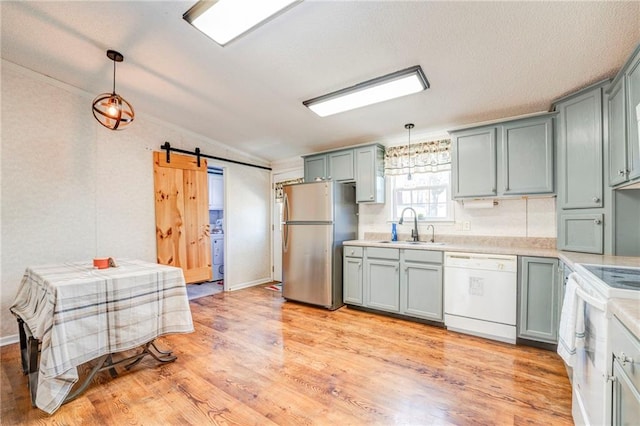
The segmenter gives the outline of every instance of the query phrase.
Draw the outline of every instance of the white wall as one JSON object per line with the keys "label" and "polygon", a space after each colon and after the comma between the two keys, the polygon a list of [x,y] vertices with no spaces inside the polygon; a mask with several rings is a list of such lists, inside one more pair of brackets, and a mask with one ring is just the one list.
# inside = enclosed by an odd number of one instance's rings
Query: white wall
{"label": "white wall", "polygon": [[[136,121],[125,131],[110,131],[95,121],[90,110],[92,95],[2,60],[1,80],[1,114],[0,199],[1,203],[0,302],[0,343],[12,339],[17,332],[15,320],[9,311],[25,268],[30,265],[56,262],[89,260],[96,256],[129,257],[152,261],[156,259],[152,152],[167,140],[175,147],[191,150],[198,146],[204,153],[254,163],[259,161],[204,137],[137,112]],[[221,162],[225,167],[226,188],[227,280],[230,289],[269,281],[271,276],[269,226],[270,196],[270,171]]]}

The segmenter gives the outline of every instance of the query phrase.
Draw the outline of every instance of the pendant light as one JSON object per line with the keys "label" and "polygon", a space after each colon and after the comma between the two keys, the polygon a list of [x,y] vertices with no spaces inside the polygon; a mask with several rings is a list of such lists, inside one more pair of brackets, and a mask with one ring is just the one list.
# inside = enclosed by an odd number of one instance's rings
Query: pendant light
{"label": "pendant light", "polygon": [[113,61],[113,88],[112,93],[104,93],[99,95],[94,99],[92,110],[94,116],[99,123],[111,130],[121,130],[127,127],[134,119],[134,110],[130,103],[115,92],[116,62],[123,62],[123,54],[113,50],[107,50],[107,57]]}
{"label": "pendant light", "polygon": [[410,180],[412,179],[411,172],[411,149],[410,140],[411,129],[415,127],[413,123],[408,123],[403,127],[408,130],[409,140],[408,146],[409,162],[409,170],[408,174],[407,179]]}

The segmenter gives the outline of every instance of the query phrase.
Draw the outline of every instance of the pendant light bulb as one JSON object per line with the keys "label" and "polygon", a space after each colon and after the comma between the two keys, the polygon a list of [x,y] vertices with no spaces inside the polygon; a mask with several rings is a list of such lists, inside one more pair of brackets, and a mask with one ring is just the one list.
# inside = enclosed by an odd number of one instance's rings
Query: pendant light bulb
{"label": "pendant light bulb", "polygon": [[415,127],[413,123],[408,123],[404,126],[408,131],[408,154],[409,160],[408,158],[409,166],[409,171],[407,177],[408,180],[412,180],[411,169],[411,129]]}
{"label": "pendant light bulb", "polygon": [[113,91],[110,93],[104,93],[99,95],[94,99],[92,109],[94,116],[99,123],[111,130],[121,130],[127,127],[134,119],[135,114],[132,105],[115,92],[116,70],[116,62],[123,62],[123,55],[113,50],[107,50],[107,57],[112,60],[114,64],[113,75]]}
{"label": "pendant light bulb", "polygon": [[119,111],[119,106],[116,99],[112,97],[112,98],[109,99],[107,109],[107,113],[110,117],[114,119],[118,117]]}

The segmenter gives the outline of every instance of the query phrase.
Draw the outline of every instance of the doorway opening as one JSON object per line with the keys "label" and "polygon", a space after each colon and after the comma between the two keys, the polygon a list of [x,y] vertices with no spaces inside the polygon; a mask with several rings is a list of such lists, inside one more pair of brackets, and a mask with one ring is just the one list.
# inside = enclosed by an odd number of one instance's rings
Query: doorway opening
{"label": "doorway opening", "polygon": [[224,281],[224,251],[225,239],[224,214],[224,172],[222,168],[214,167],[208,167],[209,214],[210,234],[211,244],[212,268],[211,295],[225,290]]}

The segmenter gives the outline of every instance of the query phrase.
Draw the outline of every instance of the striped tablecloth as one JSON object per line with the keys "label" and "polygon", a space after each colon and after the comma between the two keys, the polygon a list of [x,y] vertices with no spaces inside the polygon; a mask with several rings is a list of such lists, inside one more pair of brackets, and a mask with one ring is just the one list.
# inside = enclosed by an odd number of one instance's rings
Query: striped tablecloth
{"label": "striped tablecloth", "polygon": [[77,366],[103,355],[135,348],[162,335],[174,333],[188,333],[194,331],[182,269],[136,260],[116,259],[117,268],[94,269],[91,262],[83,262],[27,267],[11,311],[28,325],[34,337],[41,341],[41,349],[36,406],[48,413],[57,410],[78,378]]}

